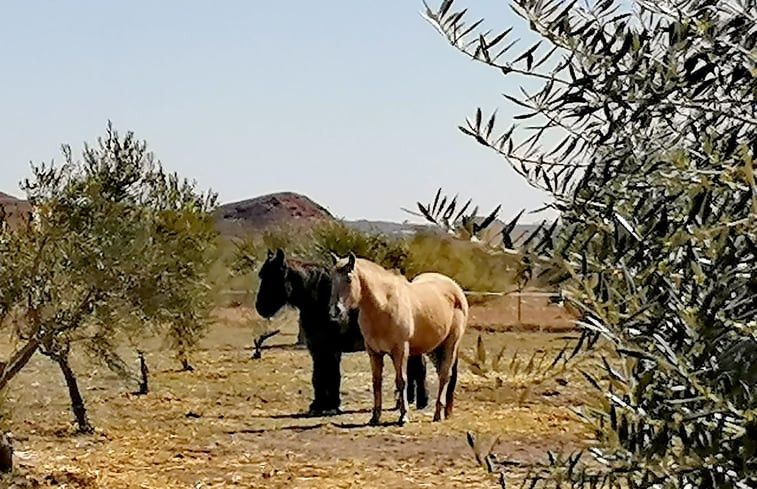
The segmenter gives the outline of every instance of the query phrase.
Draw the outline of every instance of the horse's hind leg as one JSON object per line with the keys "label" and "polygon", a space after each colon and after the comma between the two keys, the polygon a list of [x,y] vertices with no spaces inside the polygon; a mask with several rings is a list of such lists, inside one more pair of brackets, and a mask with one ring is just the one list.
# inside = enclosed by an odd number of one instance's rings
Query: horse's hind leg
{"label": "horse's hind leg", "polygon": [[[456,387],[458,374],[458,358],[456,354],[452,368],[445,396],[445,419],[449,417],[452,413],[453,405],[454,391]],[[431,352],[429,355],[433,363],[438,374],[440,370],[442,359],[444,355],[444,347],[442,346]]]}
{"label": "horse's hind leg", "polygon": [[453,409],[453,405],[454,393],[456,386],[457,382],[458,370],[458,360],[457,355],[454,361],[450,378],[446,394],[445,419],[447,419],[451,416]]}
{"label": "horse's hind leg", "polygon": [[368,353],[370,361],[372,374],[372,383],[374,398],[374,402],[372,414],[369,424],[374,425],[378,425],[380,421],[382,400],[382,389],[383,353],[372,351],[366,344],[366,350]]}
{"label": "horse's hind leg", "polygon": [[443,344],[440,348],[441,349],[438,353],[440,356],[438,369],[439,381],[439,387],[437,401],[433,421],[441,421],[442,417],[442,408],[447,414],[447,404],[448,400],[453,394],[451,382],[453,375],[457,353],[459,343],[459,339],[450,337]]}
{"label": "horse's hind leg", "polygon": [[415,403],[417,409],[424,409],[428,403],[428,396],[426,386],[426,372],[425,357],[422,355],[408,357],[407,385],[407,396],[409,405]]}
{"label": "horse's hind leg", "polygon": [[394,350],[391,354],[394,365],[396,377],[396,388],[399,395],[398,401],[400,414],[398,422],[401,425],[407,422],[408,418],[407,411],[407,369],[409,353],[409,343],[404,343],[403,345]]}

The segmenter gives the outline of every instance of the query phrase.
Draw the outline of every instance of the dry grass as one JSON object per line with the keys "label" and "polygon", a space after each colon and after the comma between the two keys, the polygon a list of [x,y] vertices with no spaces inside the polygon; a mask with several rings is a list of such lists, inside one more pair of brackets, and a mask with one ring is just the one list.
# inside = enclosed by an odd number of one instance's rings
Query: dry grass
{"label": "dry grass", "polygon": [[[141,398],[128,394],[135,387],[123,384],[105,370],[80,360],[76,366],[97,435],[72,436],[71,417],[61,375],[48,360],[36,356],[9,389],[7,404],[15,408],[8,421],[13,430],[19,468],[15,487],[128,488],[321,487],[325,488],[372,487],[497,487],[493,478],[478,466],[464,434],[469,431],[480,433],[480,439],[499,438],[492,450],[510,463],[514,475],[521,473],[523,464],[545,461],[546,450],[563,451],[578,447],[589,438],[571,414],[571,407],[586,402],[578,373],[566,372],[563,377],[531,385],[528,374],[509,372],[506,367],[497,373],[476,376],[466,364],[462,364],[454,418],[442,423],[431,423],[431,408],[421,413],[411,409],[411,423],[405,426],[366,427],[371,401],[369,365],[365,353],[346,354],[343,363],[343,415],[330,418],[302,418],[295,416],[306,409],[311,398],[309,357],[305,351],[287,346],[295,342],[295,315],[289,312],[269,326],[242,308],[219,311],[218,322],[193,358],[195,373],[178,372],[176,362],[159,351],[160,344],[148,345],[152,393]],[[562,334],[531,332],[501,332],[470,329],[465,340],[465,353],[473,356],[479,333],[490,352],[504,348],[504,358],[511,358],[515,352],[554,354],[565,344]],[[259,361],[249,359],[253,330],[268,327],[284,327],[284,333],[273,338]],[[392,405],[391,366],[385,372],[385,407]],[[475,308],[474,314],[493,314],[491,306]],[[397,412],[386,411],[384,421],[395,421]],[[429,388],[436,389],[435,374],[429,374]],[[500,321],[509,313],[500,311]]]}
{"label": "dry grass", "polygon": [[469,323],[470,328],[495,332],[518,331],[553,332],[568,332],[573,330],[575,319],[560,306],[550,303],[547,297],[525,295],[520,298],[521,318],[519,322],[517,312],[519,300],[517,296],[512,295],[481,301],[472,308]]}

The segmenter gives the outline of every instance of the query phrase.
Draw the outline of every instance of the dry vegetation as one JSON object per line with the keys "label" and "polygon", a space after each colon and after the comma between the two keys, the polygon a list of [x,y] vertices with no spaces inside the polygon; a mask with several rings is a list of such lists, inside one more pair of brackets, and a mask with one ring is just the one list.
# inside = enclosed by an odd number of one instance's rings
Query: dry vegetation
{"label": "dry vegetation", "polygon": [[390,269],[398,269],[411,279],[420,273],[430,271],[443,273],[453,278],[466,290],[483,291],[515,291],[514,278],[518,264],[514,256],[495,251],[488,246],[474,243],[438,233],[420,233],[408,238],[393,238],[365,233],[338,222],[325,222],[307,229],[287,227],[271,227],[264,232],[237,237],[233,241],[224,239],[218,248],[219,257],[210,276],[221,294],[223,305],[232,306],[252,302],[257,288],[257,267],[265,258],[268,249],[283,248],[289,257],[325,263],[330,263],[329,251],[344,256],[351,250],[359,256],[370,259]]}
{"label": "dry vegetation", "polygon": [[[15,408],[4,421],[14,434],[18,469],[13,481],[2,479],[6,487],[123,488],[264,487],[495,487],[494,477],[481,468],[466,441],[466,432],[477,433],[476,449],[486,454],[488,445],[514,477],[522,473],[523,464],[545,461],[546,450],[563,451],[578,447],[590,437],[573,418],[570,407],[586,402],[577,371],[544,378],[536,368],[527,369],[524,361],[534,354],[552,358],[564,344],[566,332],[498,331],[493,327],[469,329],[465,343],[465,355],[476,358],[476,341],[480,334],[491,359],[501,350],[499,371],[481,372],[466,364],[462,367],[454,419],[440,424],[431,423],[430,408],[425,412],[411,411],[411,424],[403,426],[366,427],[371,401],[368,361],[363,353],[347,354],[343,364],[343,415],[330,418],[299,418],[310,400],[310,366],[306,351],[292,347],[296,335],[295,315],[291,310],[268,324],[257,320],[252,311],[243,307],[222,309],[194,357],[195,373],[180,372],[158,342],[143,346],[152,371],[150,395],[139,397],[129,394],[137,386],[127,385],[103,369],[74,357],[97,433],[91,436],[74,436],[64,384],[57,369],[45,358],[37,355],[7,391],[7,403]],[[527,301],[522,312],[530,323],[548,326],[565,318],[558,307],[536,299]],[[497,303],[474,306],[474,327],[483,316],[491,323],[512,324],[512,309],[502,300]],[[249,359],[253,330],[268,327],[283,328],[283,333],[273,338],[259,361]],[[385,376],[387,393],[391,392],[390,376]],[[435,375],[429,375],[430,388],[435,389]]]}

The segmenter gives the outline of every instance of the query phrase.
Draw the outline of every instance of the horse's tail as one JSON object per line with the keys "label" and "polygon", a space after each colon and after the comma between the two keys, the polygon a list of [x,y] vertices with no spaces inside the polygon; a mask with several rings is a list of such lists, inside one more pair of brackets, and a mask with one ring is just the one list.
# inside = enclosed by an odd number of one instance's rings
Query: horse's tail
{"label": "horse's tail", "polygon": [[466,323],[468,318],[469,312],[469,304],[466,296],[462,288],[458,285],[455,291],[455,301],[454,305],[455,309],[460,310],[463,314]]}

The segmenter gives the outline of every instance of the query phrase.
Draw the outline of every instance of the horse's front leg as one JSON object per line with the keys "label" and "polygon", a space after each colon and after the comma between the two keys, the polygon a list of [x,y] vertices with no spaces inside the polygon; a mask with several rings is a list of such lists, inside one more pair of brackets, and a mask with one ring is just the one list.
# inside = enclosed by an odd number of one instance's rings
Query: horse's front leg
{"label": "horse's front leg", "polygon": [[407,406],[407,368],[409,353],[409,343],[405,342],[403,345],[391,352],[393,362],[396,375],[396,388],[399,395],[398,403],[399,407],[400,415],[398,422],[401,426],[408,421]]}
{"label": "horse's front leg", "polygon": [[372,351],[366,344],[366,349],[368,353],[371,365],[374,402],[372,415],[369,424],[374,425],[379,425],[382,406],[382,389],[383,353]]}
{"label": "horse's front leg", "polygon": [[325,349],[321,353],[320,370],[321,368],[321,382],[323,390],[322,403],[323,415],[332,415],[339,414],[340,410],[340,391],[341,375],[340,368],[341,352],[330,349]]}
{"label": "horse's front leg", "polygon": [[322,359],[322,352],[312,347],[312,345],[308,345],[312,363],[312,372],[311,383],[313,388],[314,396],[307,412],[308,416],[320,416],[323,412],[326,399],[326,386],[324,380],[324,367]]}

